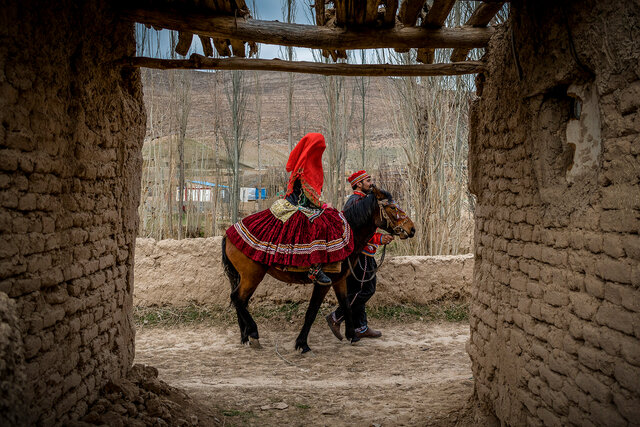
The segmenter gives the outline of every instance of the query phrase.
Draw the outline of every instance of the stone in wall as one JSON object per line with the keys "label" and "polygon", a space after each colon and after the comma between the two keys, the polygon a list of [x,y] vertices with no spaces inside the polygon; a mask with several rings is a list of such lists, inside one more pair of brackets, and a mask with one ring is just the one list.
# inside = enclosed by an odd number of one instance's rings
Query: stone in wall
{"label": "stone in wall", "polygon": [[[170,240],[136,239],[134,303],[139,306],[169,305],[174,306],[185,306],[192,303],[228,307],[230,300],[230,284],[224,273],[221,262],[221,237],[201,239]],[[421,256],[387,257],[378,273],[377,292],[368,305],[430,304],[447,300],[464,300],[468,298],[471,285],[473,266],[473,255],[456,256]],[[251,301],[252,305],[292,302],[306,303],[310,298],[313,286],[301,284],[286,284],[267,276],[257,289]],[[327,301],[335,304],[335,297],[331,291],[327,296]]]}
{"label": "stone in wall", "polygon": [[472,192],[477,196],[474,281],[472,289],[470,354],[479,403],[508,425],[636,425],[640,419],[640,186],[640,87],[639,3],[525,1],[511,4],[511,19],[490,42],[487,55],[487,72],[479,80],[479,97],[472,106],[469,162]]}

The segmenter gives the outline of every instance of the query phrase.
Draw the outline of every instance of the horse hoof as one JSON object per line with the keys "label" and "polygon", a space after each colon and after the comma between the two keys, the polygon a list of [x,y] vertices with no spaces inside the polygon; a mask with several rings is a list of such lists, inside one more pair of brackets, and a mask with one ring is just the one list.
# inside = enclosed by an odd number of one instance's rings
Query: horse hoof
{"label": "horse hoof", "polygon": [[311,350],[309,346],[306,344],[296,344],[295,349],[297,350],[301,350],[302,355],[303,354],[310,351]]}
{"label": "horse hoof", "polygon": [[258,338],[249,337],[249,346],[254,349],[261,349],[262,347],[260,343]]}
{"label": "horse hoof", "polygon": [[353,337],[351,340],[351,344],[353,344],[361,340],[359,339],[361,338],[355,337]]}

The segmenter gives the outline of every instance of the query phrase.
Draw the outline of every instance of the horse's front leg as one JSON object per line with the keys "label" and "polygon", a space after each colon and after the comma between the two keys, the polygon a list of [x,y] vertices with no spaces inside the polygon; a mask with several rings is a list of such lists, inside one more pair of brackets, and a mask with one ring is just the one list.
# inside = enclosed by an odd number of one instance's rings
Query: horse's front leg
{"label": "horse's front leg", "polygon": [[311,350],[308,344],[308,335],[319,310],[320,306],[326,295],[329,289],[329,286],[325,286],[314,284],[313,292],[305,317],[305,321],[302,329],[296,340],[295,350],[301,349],[303,354]]}
{"label": "horse's front leg", "polygon": [[359,338],[356,336],[353,324],[351,308],[348,298],[346,278],[333,283],[333,287],[336,297],[344,315],[345,325],[345,334],[346,338],[351,340],[352,343],[359,341]]}

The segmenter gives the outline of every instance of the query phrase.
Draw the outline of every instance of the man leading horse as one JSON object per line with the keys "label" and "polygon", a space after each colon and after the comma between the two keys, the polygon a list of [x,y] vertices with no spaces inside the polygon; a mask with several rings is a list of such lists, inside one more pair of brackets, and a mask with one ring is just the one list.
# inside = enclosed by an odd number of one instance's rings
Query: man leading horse
{"label": "man leading horse", "polygon": [[[385,245],[394,240],[393,235],[376,232],[360,254],[353,268],[352,274],[347,277],[347,286],[348,298],[351,308],[356,336],[360,338],[378,338],[383,335],[380,331],[372,329],[368,325],[365,305],[375,292],[377,280],[376,273],[378,268],[375,256],[379,244]],[[353,193],[345,203],[343,210],[347,209],[361,201],[372,191],[373,184],[371,176],[363,169],[354,173],[347,179],[353,189]],[[325,317],[332,332],[339,340],[343,339],[339,326],[344,318],[344,311],[339,307]]]}

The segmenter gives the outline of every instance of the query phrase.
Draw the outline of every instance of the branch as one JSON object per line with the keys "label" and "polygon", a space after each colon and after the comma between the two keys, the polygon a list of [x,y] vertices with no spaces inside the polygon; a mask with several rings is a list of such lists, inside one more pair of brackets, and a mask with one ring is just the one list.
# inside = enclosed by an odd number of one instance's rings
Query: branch
{"label": "branch", "polygon": [[230,70],[257,70],[329,75],[358,76],[434,76],[472,74],[479,73],[484,70],[484,64],[479,61],[468,61],[456,63],[417,65],[362,64],[329,64],[314,62],[255,59],[231,58],[207,58],[201,55],[194,54],[188,59],[178,59],[174,60],[143,57],[132,57],[124,58],[116,62],[116,65],[134,67],[140,67],[160,69],[207,69]]}
{"label": "branch", "polygon": [[494,28],[475,28],[471,27],[431,29],[414,27],[394,28],[386,30],[368,29],[353,31],[308,25],[283,23],[279,22],[237,18],[201,12],[190,12],[174,9],[159,9],[147,10],[139,8],[121,10],[122,18],[132,21],[173,30],[193,33],[214,38],[234,39],[287,46],[305,47],[316,49],[360,49],[383,48],[417,48],[421,47],[442,48],[474,48],[486,46],[491,36],[494,32]]}

